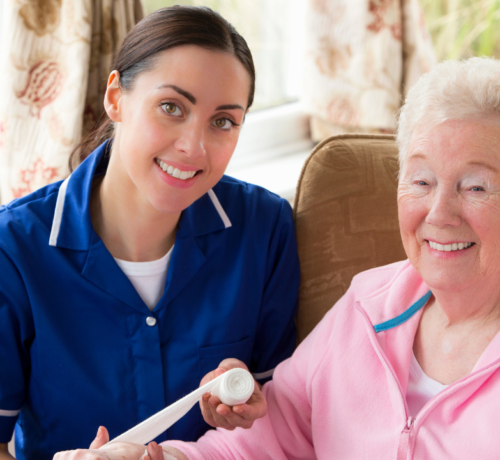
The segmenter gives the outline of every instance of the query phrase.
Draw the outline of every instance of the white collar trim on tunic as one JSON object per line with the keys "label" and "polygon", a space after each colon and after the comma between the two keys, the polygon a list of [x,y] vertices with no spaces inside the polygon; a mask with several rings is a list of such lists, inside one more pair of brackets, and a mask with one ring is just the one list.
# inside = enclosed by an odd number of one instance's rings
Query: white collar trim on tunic
{"label": "white collar trim on tunic", "polygon": [[64,203],[66,195],[67,186],[71,175],[61,184],[61,186],[59,190],[55,208],[52,226],[49,241],[49,245],[56,247],[57,245],[57,240],[59,233],[61,225],[63,212]]}
{"label": "white collar trim on tunic", "polygon": [[[57,241],[59,234],[62,220],[64,204],[67,190],[68,183],[71,177],[71,175],[62,183],[58,193],[51,231],[49,239],[49,245],[52,246],[57,247]],[[232,226],[231,222],[219,201],[213,189],[209,189],[208,194],[226,229]]]}

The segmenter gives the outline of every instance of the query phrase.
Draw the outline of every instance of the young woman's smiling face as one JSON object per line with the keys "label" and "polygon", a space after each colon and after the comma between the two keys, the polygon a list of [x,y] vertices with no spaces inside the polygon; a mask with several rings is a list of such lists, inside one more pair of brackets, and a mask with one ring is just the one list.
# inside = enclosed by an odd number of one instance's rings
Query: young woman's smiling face
{"label": "young woman's smiling face", "polygon": [[404,247],[410,260],[429,287],[446,291],[459,291],[474,285],[483,290],[493,286],[498,289],[500,276],[500,119],[488,119],[450,120],[426,130],[416,131],[410,143],[407,164],[402,168],[398,194],[398,204],[400,225]]}
{"label": "young woman's smiling face", "polygon": [[181,46],[162,53],[157,57],[154,68],[139,75],[130,91],[123,91],[119,88],[117,75],[110,77],[105,103],[108,114],[115,123],[115,139],[108,173],[113,169],[113,173],[127,188],[127,193],[135,201],[149,203],[160,212],[179,213],[212,188],[221,178],[235,149],[247,107],[250,87],[250,77],[238,59],[229,53],[213,51],[194,46]]}

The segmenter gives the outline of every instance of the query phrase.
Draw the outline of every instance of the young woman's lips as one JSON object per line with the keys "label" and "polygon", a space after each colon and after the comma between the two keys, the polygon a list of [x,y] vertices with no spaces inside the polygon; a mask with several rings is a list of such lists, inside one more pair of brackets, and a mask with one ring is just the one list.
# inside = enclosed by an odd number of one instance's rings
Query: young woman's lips
{"label": "young woman's lips", "polygon": [[475,242],[455,242],[439,243],[435,241],[425,240],[430,251],[434,256],[441,258],[452,258],[459,257],[468,253],[471,249],[475,247]]}
{"label": "young woman's lips", "polygon": [[[162,179],[168,184],[177,188],[190,188],[198,179],[203,171],[201,170],[187,170],[184,166],[168,164],[156,158],[155,163]],[[167,171],[164,170],[165,167]]]}

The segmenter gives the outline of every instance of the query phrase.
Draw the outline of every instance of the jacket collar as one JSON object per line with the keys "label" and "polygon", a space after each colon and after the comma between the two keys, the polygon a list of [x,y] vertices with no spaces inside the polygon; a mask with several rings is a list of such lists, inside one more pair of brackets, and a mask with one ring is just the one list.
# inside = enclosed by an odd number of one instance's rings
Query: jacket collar
{"label": "jacket collar", "polygon": [[371,334],[375,334],[377,342],[393,369],[401,386],[403,393],[406,393],[408,381],[410,363],[413,351],[413,343],[422,313],[423,308],[431,296],[431,292],[418,273],[407,260],[391,280],[372,294],[360,299],[357,306],[364,311],[371,324]]}
{"label": "jacket collar", "polygon": [[[49,242],[51,246],[77,250],[88,250],[91,243],[93,230],[90,215],[89,205],[93,178],[98,174],[105,173],[108,162],[108,152],[111,145],[111,141],[106,141],[87,157],[82,163],[60,186],[55,208]],[[228,228],[232,225],[214,190],[209,191],[181,213],[177,238],[183,238],[203,235]]]}
{"label": "jacket collar", "polygon": [[[391,281],[370,295],[360,298],[357,303],[358,307],[365,312],[377,341],[381,349],[391,364],[405,394],[408,382],[410,362],[413,351],[413,344],[423,310],[423,308],[431,296],[431,292],[418,273],[407,260],[402,265]],[[500,359],[500,332],[498,332],[480,357],[471,373],[477,372],[496,362]],[[363,276],[373,276],[373,271],[369,271]],[[363,283],[363,277],[360,277],[356,282]]]}
{"label": "jacket collar", "polygon": [[175,239],[196,236],[200,236],[228,228],[230,228],[232,225],[213,188],[204,195],[196,201],[182,213],[179,223],[179,227]]}
{"label": "jacket collar", "polygon": [[[409,261],[405,261],[394,275],[392,279],[374,292],[360,298],[359,305],[363,308],[371,322],[376,332],[391,329],[403,324],[415,314],[417,315],[430,297],[430,291],[428,287],[414,268]],[[376,272],[370,271],[363,276],[374,276]],[[357,282],[363,282],[362,278]]]}

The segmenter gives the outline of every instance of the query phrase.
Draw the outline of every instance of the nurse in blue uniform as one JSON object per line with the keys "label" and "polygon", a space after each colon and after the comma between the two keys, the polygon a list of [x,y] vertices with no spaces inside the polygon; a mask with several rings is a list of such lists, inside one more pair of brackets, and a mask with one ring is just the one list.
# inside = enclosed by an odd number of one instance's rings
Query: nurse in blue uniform
{"label": "nurse in blue uniform", "polygon": [[[138,24],[127,36],[110,75],[104,105],[110,121],[91,139],[97,146],[68,178],[0,208],[0,459],[9,459],[6,446],[15,428],[17,459],[50,460],[57,451],[88,447],[100,425],[108,427],[112,439],[197,388],[202,377],[227,357],[242,360],[260,383],[270,378],[276,365],[291,354],[295,341],[294,321],[299,279],[299,269],[291,208],[285,200],[263,189],[223,175],[234,150],[244,117],[253,99],[255,75],[251,55],[243,38],[219,15],[203,8],[174,7],[157,11]],[[197,407],[156,440],[195,440],[209,428]],[[252,404],[241,407],[252,417]],[[239,424],[233,413],[228,423]]]}

